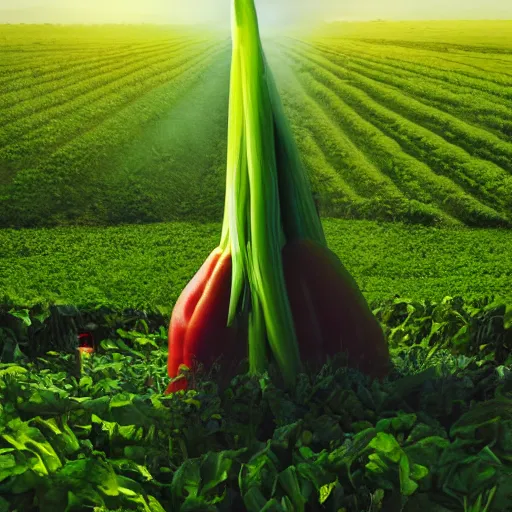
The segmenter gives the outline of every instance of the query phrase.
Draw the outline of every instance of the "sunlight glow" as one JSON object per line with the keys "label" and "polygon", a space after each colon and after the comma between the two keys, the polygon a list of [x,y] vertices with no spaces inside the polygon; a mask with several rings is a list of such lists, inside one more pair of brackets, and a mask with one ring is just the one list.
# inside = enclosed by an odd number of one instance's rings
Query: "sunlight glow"
{"label": "sunlight glow", "polygon": [[[230,0],[27,0],[0,0],[0,23],[147,23],[170,24],[209,24],[221,27],[229,26]],[[293,0],[256,0],[261,26],[278,26],[326,21],[391,20],[476,19],[512,19],[512,2],[508,0],[431,0],[427,2],[413,2],[407,0]]]}

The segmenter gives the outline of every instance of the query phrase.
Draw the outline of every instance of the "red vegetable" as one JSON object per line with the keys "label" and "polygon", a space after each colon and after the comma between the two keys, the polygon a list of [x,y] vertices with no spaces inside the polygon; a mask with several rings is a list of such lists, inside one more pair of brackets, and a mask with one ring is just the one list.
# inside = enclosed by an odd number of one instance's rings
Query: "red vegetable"
{"label": "red vegetable", "polygon": [[[220,357],[229,355],[222,366],[225,376],[230,375],[234,366],[241,361],[248,348],[237,337],[238,330],[236,326],[227,327],[227,322],[231,288],[231,255],[228,251],[222,252],[221,248],[216,248],[182,292],[173,310],[171,318],[168,339],[169,345],[168,374],[171,379],[178,375],[180,365],[184,364],[193,371],[199,362],[207,369]],[[188,388],[185,378],[169,384],[166,393]]]}
{"label": "red vegetable", "polygon": [[78,350],[82,353],[92,354],[95,351],[94,346],[94,342],[92,334],[89,332],[85,332],[77,334],[78,346]]}
{"label": "red vegetable", "polygon": [[357,285],[335,254],[326,247],[310,240],[303,239],[288,242],[282,252],[285,277],[301,358],[305,362],[316,364],[323,364],[327,355],[332,357],[337,353],[343,351],[347,353],[349,366],[357,368],[374,378],[382,378],[388,373],[389,357],[388,348],[381,327],[373,315]]}
{"label": "red vegetable", "polygon": [[[276,363],[287,388],[293,388],[303,363],[321,363],[343,350],[348,353],[350,364],[375,377],[386,375],[389,355],[383,334],[358,287],[336,256],[328,249],[320,220],[316,211],[307,174],[302,164],[271,73],[262,50],[254,0],[233,0],[233,34],[225,205],[221,241],[179,297],[170,320],[168,373],[171,378],[177,377],[181,363],[193,370],[197,361],[207,369],[221,355],[222,378],[227,378],[240,360],[249,353],[249,374],[258,375],[268,369],[270,361]],[[187,388],[185,379],[169,385],[167,392]]]}
{"label": "red vegetable", "polygon": [[[328,356],[332,357],[342,351],[347,353],[349,366],[357,368],[374,378],[382,378],[388,373],[389,357],[388,347],[382,331],[355,282],[332,251],[314,241],[304,239],[288,242],[282,250],[283,265],[287,291],[302,361],[317,366],[323,364]],[[182,292],[172,313],[168,338],[169,344],[168,374],[170,378],[177,377],[181,363],[194,370],[197,363],[202,363],[207,370],[217,358],[224,356],[222,363],[223,377],[228,378],[234,374],[234,369],[247,354],[247,340],[238,334],[236,326],[227,327],[227,321],[231,288],[231,256],[229,252],[216,248]],[[166,394],[187,388],[187,380],[181,379],[169,385]]]}

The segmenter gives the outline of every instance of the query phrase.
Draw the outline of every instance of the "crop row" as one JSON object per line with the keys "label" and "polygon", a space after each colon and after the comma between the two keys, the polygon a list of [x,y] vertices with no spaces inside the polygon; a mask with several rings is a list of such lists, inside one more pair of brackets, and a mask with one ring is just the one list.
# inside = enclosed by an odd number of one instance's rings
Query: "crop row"
{"label": "crop row", "polygon": [[[315,189],[321,188],[324,201],[331,206],[338,200],[343,203],[360,203],[367,200],[358,193],[347,178],[346,173],[341,172],[331,164],[326,155],[319,146],[309,123],[305,123],[297,103],[296,95],[289,90],[280,94],[298,144],[305,166],[309,172]],[[302,114],[307,112],[308,116],[311,112],[309,105],[303,104]]]}
{"label": "crop row", "polygon": [[89,93],[78,96],[75,100],[67,103],[57,108],[50,109],[41,113],[38,122],[41,127],[19,138],[14,138],[12,131],[6,140],[11,143],[0,150],[0,162],[6,162],[5,166],[13,170],[24,165],[32,165],[44,147],[43,159],[60,145],[89,130],[110,117],[147,92],[162,85],[173,81],[190,70],[203,67],[219,54],[219,45],[215,44],[207,51],[194,56],[186,56],[175,62],[173,68],[161,70],[155,74],[153,70],[147,69],[109,85],[108,88],[93,90]]}
{"label": "crop row", "polygon": [[[278,79],[287,85],[280,91],[287,108],[287,114],[292,121],[304,162],[311,162],[308,167],[313,170],[312,179],[318,173],[330,169],[342,175],[355,192],[364,196],[364,200],[354,197],[351,205],[343,212],[335,211],[346,216],[348,208],[350,218],[368,218],[412,220],[428,224],[440,223],[456,225],[460,223],[455,218],[459,218],[459,212],[448,213],[433,202],[433,197],[420,192],[424,187],[419,185],[415,179],[403,180],[401,176],[393,182],[387,174],[394,175],[386,171],[386,166],[382,169],[383,160],[379,158],[372,158],[371,152],[365,152],[367,146],[361,142],[369,137],[360,137],[365,121],[359,118],[359,131],[347,130],[329,116],[318,102],[318,96],[305,91],[300,85],[294,83],[292,74],[282,75],[286,66],[286,62],[272,62],[274,69],[278,70]],[[311,133],[311,144],[304,145],[305,130]],[[358,117],[357,113],[352,111],[348,117],[355,123]],[[387,155],[389,162],[393,157],[393,152],[391,148]],[[336,197],[336,187],[333,185],[331,196]],[[346,196],[346,190],[342,189],[339,194]],[[326,194],[322,189],[322,197]]]}
{"label": "crop row", "polygon": [[[37,41],[37,45],[33,41],[34,47],[33,49],[29,43],[18,45],[3,44],[3,50],[4,54],[17,58],[48,59],[56,58],[64,53],[68,55],[73,55],[75,58],[96,52],[111,51],[127,45],[112,44],[108,44],[101,42],[94,42],[90,40],[83,43],[78,43],[74,46],[68,43],[62,44],[53,44],[50,40],[52,35],[46,35],[44,41],[41,39]],[[155,42],[153,39],[152,44]]]}
{"label": "crop row", "polygon": [[19,78],[24,76],[31,77],[34,67],[41,67],[44,72],[59,69],[59,64],[70,64],[98,58],[100,56],[110,55],[121,50],[119,47],[105,48],[106,47],[96,48],[89,45],[86,52],[73,52],[66,47],[62,47],[50,54],[44,53],[34,53],[26,54],[20,51],[13,51],[7,53],[4,48],[2,61],[0,64],[0,79],[4,84],[10,77]]}
{"label": "crop row", "polygon": [[322,210],[328,215],[342,216],[346,218],[361,218],[386,220],[419,221],[424,224],[433,224],[458,225],[458,221],[435,206],[421,203],[410,199],[384,174],[366,156],[339,128],[325,113],[321,106],[297,83],[290,77],[286,77],[286,88],[280,92],[295,134],[303,160],[310,172],[313,186],[320,194],[322,201]]}
{"label": "crop row", "polygon": [[0,97],[0,112],[2,112],[2,126],[14,121],[19,121],[24,117],[38,112],[52,106],[60,104],[88,91],[113,82],[118,79],[133,73],[153,66],[164,67],[173,65],[173,60],[188,54],[198,52],[207,45],[202,45],[197,48],[192,45],[185,47],[180,45],[172,51],[162,49],[148,54],[144,53],[126,61],[114,61],[82,74],[75,73],[70,77],[60,80],[50,81],[34,87],[30,86],[19,91],[14,91]]}
{"label": "crop row", "polygon": [[[399,112],[409,119],[439,135],[439,136],[457,146],[464,148],[469,154],[493,162],[503,169],[512,171],[512,144],[504,141],[488,131],[470,125],[443,111],[427,105],[409,96],[403,94],[400,90],[382,83],[374,78],[367,78],[364,68],[347,63],[345,68],[334,64],[327,59],[310,52],[296,49],[293,53],[303,59],[308,59],[319,67],[331,73],[344,83],[348,80],[375,100]],[[467,156],[458,150],[457,158],[467,161]],[[498,176],[507,174],[502,170],[494,169]]]}
{"label": "crop row", "polygon": [[502,103],[496,102],[496,97],[465,87],[457,87],[451,88],[437,79],[419,75],[406,71],[397,69],[392,65],[380,62],[375,59],[370,60],[350,54],[350,56],[313,45],[308,46],[317,50],[331,62],[347,68],[356,70],[361,74],[380,82],[394,87],[414,98],[421,98],[422,102],[465,119],[486,129],[492,129],[505,140],[509,140],[512,133],[512,120],[510,114],[512,107],[506,100]]}
{"label": "crop row", "polygon": [[456,181],[468,190],[492,204],[498,204],[509,209],[512,196],[512,177],[501,168],[489,162],[471,157],[468,153],[425,128],[405,118],[374,100],[365,92],[354,86],[348,84],[335,74],[321,67],[315,62],[315,58],[307,59],[302,56],[296,56],[292,57],[304,67],[313,76],[342,98],[384,132],[398,141],[402,147],[429,165],[438,172]]}
{"label": "crop row", "polygon": [[182,39],[175,38],[168,41],[164,41],[156,43],[152,42],[138,45],[137,47],[128,47],[96,48],[88,45],[88,49],[87,53],[77,55],[70,51],[65,46],[55,56],[50,58],[44,55],[26,56],[20,56],[15,54],[10,58],[5,58],[0,65],[0,84],[6,83],[13,79],[26,78],[33,78],[35,84],[40,80],[44,81],[46,75],[60,72],[65,73],[69,72],[86,64],[100,63],[111,60],[113,58],[123,58],[135,52],[144,51],[149,51],[174,44]]}
{"label": "crop row", "polygon": [[[302,45],[306,45],[331,54],[344,56],[351,59],[364,59],[365,63],[370,62],[381,65],[387,65],[388,69],[411,76],[418,76],[430,81],[436,81],[453,91],[468,90],[504,105],[511,105],[511,100],[506,97],[507,88],[509,83],[502,84],[495,80],[496,73],[489,72],[482,70],[470,76],[458,73],[456,69],[444,62],[444,66],[440,66],[437,60],[433,63],[416,54],[409,56],[401,54],[391,55],[381,49],[368,45],[353,44],[346,42],[326,45],[319,41],[300,41],[294,40]],[[507,75],[510,82],[512,75]],[[505,63],[500,64],[504,67],[508,65]]]}
{"label": "crop row", "polygon": [[96,194],[103,180],[102,171],[112,154],[118,148],[130,141],[142,126],[168,110],[216,61],[218,55],[212,52],[202,56],[202,62],[186,63],[179,69],[173,70],[174,74],[162,79],[160,87],[156,87],[142,96],[138,94],[115,113],[110,113],[101,124],[94,123],[89,130],[60,147],[36,166],[20,170],[5,189],[7,200],[0,201],[1,217],[8,223],[19,222],[23,225],[39,225],[45,223],[60,222],[64,218],[70,219],[80,214],[80,210],[96,203]]}
{"label": "crop row", "polygon": [[320,51],[335,55],[340,55],[350,59],[364,59],[365,65],[372,65],[387,66],[387,71],[405,78],[416,78],[420,80],[424,80],[426,84],[434,83],[455,94],[472,94],[491,102],[507,107],[512,106],[512,98],[507,98],[507,87],[497,84],[486,78],[486,73],[481,73],[480,78],[472,80],[449,69],[441,69],[423,64],[421,61],[405,61],[398,58],[392,58],[385,55],[370,53],[364,48],[334,45],[329,46],[316,42],[307,45]]}
{"label": "crop row", "polygon": [[[335,50],[346,49],[380,58],[393,62],[397,61],[417,67],[442,73],[446,73],[453,78],[464,81],[468,80],[491,85],[496,85],[502,88],[512,85],[512,76],[503,69],[512,62],[508,60],[503,61],[503,56],[498,57],[491,55],[477,55],[485,58],[486,62],[494,62],[497,66],[499,61],[499,69],[488,69],[449,59],[450,54],[446,55],[440,52],[435,53],[418,49],[413,51],[391,45],[382,45],[375,42],[349,41],[345,39],[329,40],[329,47]],[[456,55],[464,61],[469,58],[466,53],[463,57],[460,53]]]}
{"label": "crop row", "polygon": [[[286,84],[286,88],[281,89],[281,95],[288,110],[287,115],[291,119],[300,145],[304,136],[302,132],[307,131],[314,145],[309,143],[307,147],[301,147],[303,156],[306,160],[315,154],[313,159],[315,172],[328,168],[338,175],[342,175],[345,187],[349,187],[353,199],[360,204],[363,199],[376,205],[380,200],[385,199],[394,205],[395,209],[402,210],[409,206],[410,201],[391,179],[383,173],[339,127],[333,120],[326,116],[323,109],[314,98],[310,97],[294,76],[290,73],[285,77],[281,77],[281,82]],[[433,220],[450,222],[448,216],[439,210],[434,211],[426,205],[422,205],[420,214],[428,216]],[[286,63],[274,61],[273,69],[281,70],[286,69]],[[342,193],[348,195],[343,187]],[[455,223],[454,219],[450,220]]]}
{"label": "crop row", "polygon": [[468,225],[509,225],[506,217],[469,194],[446,176],[438,175],[425,163],[404,151],[397,141],[376,126],[373,121],[366,120],[327,86],[316,80],[309,74],[300,73],[299,77],[309,94],[322,104],[327,115],[331,117],[350,138],[380,167],[409,198],[428,204],[433,204],[450,215],[461,220]]}
{"label": "crop row", "polygon": [[[31,60],[27,63],[27,71],[0,74],[0,83],[3,92],[0,98],[9,91],[18,92],[58,81],[90,71],[115,62],[119,63],[131,57],[138,57],[141,53],[147,54],[166,49],[171,50],[181,43],[187,42],[183,40],[171,43],[146,46],[133,50],[115,51],[94,53],[89,56],[77,58],[65,54],[55,63],[50,64],[39,59]],[[42,65],[43,61],[47,65]]]}
{"label": "crop row", "polygon": [[42,108],[40,104],[36,111],[30,115],[16,119],[3,128],[0,138],[0,146],[20,142],[24,139],[32,139],[37,136],[37,129],[46,130],[49,124],[60,124],[64,115],[72,112],[72,117],[79,116],[82,109],[96,108],[100,110],[108,111],[112,105],[111,96],[123,94],[127,97],[132,97],[149,83],[148,80],[158,80],[163,76],[168,77],[183,64],[192,61],[216,49],[219,44],[208,47],[204,47],[202,52],[194,51],[184,52],[178,55],[172,60],[158,56],[130,69],[123,69],[112,75],[108,75],[86,83],[78,83],[65,95],[48,96],[45,100],[49,103]]}
{"label": "crop row", "polygon": [[502,99],[508,102],[512,99],[512,92],[511,88],[486,78],[485,72],[479,75],[463,74],[448,67],[441,69],[435,66],[424,64],[415,60],[413,56],[405,56],[398,58],[393,58],[382,55],[382,48],[375,52],[368,51],[367,45],[362,48],[358,47],[350,49],[350,45],[340,41],[323,47],[341,53],[360,55],[364,55],[368,60],[373,59],[381,63],[383,59],[395,68],[399,70],[404,70],[422,76],[429,78],[435,78],[451,86],[471,88],[495,96],[498,100]]}

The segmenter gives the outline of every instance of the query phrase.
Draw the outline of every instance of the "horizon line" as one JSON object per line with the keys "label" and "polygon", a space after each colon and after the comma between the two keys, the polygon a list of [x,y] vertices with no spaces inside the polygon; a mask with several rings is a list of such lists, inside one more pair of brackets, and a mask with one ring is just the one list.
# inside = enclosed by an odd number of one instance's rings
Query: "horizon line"
{"label": "horizon line", "polygon": [[[215,26],[225,26],[217,22],[203,22],[191,23],[169,22],[165,23],[147,22],[113,22],[109,21],[103,22],[62,22],[58,21],[46,22],[6,22],[0,21],[0,25],[62,25],[71,26],[96,25],[100,26],[105,25],[125,25],[138,26],[142,25],[165,26]],[[461,21],[469,22],[490,21],[512,21],[512,18],[436,18],[414,19],[407,18],[401,19],[389,19],[377,18],[375,19],[358,19],[346,20],[342,19],[330,20],[322,20],[308,25],[344,23],[379,23],[424,22],[438,22]],[[294,23],[295,26],[306,25],[299,23]],[[224,25],[230,26],[229,22]]]}

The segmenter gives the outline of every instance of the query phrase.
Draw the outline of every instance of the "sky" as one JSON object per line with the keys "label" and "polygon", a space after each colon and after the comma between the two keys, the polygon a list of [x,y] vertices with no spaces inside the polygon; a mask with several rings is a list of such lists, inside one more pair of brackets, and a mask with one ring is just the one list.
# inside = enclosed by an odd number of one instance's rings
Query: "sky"
{"label": "sky", "polygon": [[[0,0],[0,22],[19,23],[51,22],[58,23],[140,23],[180,24],[184,23],[229,25],[230,7],[232,0]],[[351,21],[383,19],[387,20],[456,19],[512,19],[512,0],[296,0],[256,0],[260,25],[272,25],[308,21],[329,21],[342,20]]]}

